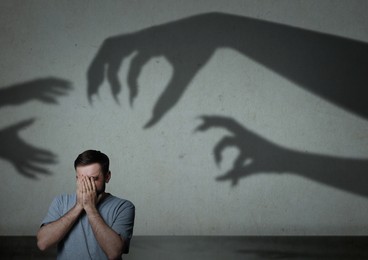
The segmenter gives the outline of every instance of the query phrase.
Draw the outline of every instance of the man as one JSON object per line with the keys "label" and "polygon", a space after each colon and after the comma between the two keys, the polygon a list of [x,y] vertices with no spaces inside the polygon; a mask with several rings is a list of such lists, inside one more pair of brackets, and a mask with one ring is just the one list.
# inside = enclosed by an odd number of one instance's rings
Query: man
{"label": "man", "polygon": [[76,193],[69,195],[61,195],[57,197],[53,201],[37,235],[37,244],[40,250],[45,250],[55,245],[58,245],[58,259],[121,259],[122,253],[128,253],[130,240],[132,236],[134,223],[135,211],[135,207],[130,201],[118,198],[110,194],[105,192],[105,184],[109,182],[111,177],[111,173],[109,169],[109,158],[104,154],[99,151],[91,150],[87,150],[79,155],[74,162],[74,167],[76,171],[77,185]]}

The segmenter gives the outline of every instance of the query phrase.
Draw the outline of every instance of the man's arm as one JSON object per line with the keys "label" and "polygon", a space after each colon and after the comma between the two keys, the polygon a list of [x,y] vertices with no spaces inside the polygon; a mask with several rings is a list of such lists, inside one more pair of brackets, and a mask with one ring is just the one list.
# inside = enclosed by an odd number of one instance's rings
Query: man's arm
{"label": "man's arm", "polygon": [[88,219],[91,226],[94,234],[100,246],[108,257],[108,259],[119,259],[125,250],[126,244],[125,240],[105,223],[103,219],[97,210],[90,209],[87,213]]}
{"label": "man's arm", "polygon": [[119,259],[124,251],[126,246],[126,242],[123,238],[107,225],[101,216],[96,207],[97,202],[101,199],[101,195],[97,198],[96,188],[95,184],[93,180],[88,178],[84,178],[83,195],[83,206],[86,212],[89,222],[91,226],[96,239],[100,246],[103,250],[109,259]]}
{"label": "man's arm", "polygon": [[48,224],[42,226],[39,230],[37,236],[37,245],[39,249],[43,251],[55,245],[63,239],[65,235],[69,232],[75,222],[79,217],[84,208],[76,204],[71,210],[67,212],[64,216],[57,220]]}
{"label": "man's arm", "polygon": [[37,245],[39,249],[43,251],[55,245],[63,239],[73,226],[83,211],[83,188],[82,186],[83,184],[81,180],[78,180],[77,183],[77,192],[76,190],[77,198],[76,205],[72,208],[62,217],[55,221],[42,226],[39,230],[37,236]]}

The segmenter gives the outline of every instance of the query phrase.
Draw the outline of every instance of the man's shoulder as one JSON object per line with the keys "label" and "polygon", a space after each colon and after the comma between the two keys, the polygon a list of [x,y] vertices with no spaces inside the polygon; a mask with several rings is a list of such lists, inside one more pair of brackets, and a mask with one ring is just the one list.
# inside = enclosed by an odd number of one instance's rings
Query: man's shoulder
{"label": "man's shoulder", "polygon": [[66,204],[71,203],[75,203],[76,199],[76,194],[67,194],[63,193],[65,194],[60,194],[56,196],[55,195],[54,202]]}
{"label": "man's shoulder", "polygon": [[75,193],[71,194],[63,193],[62,194],[58,194],[55,198],[62,199],[72,199],[76,198],[76,194]]}
{"label": "man's shoulder", "polygon": [[76,193],[70,193],[72,194],[64,193],[60,193],[62,194],[58,194],[56,197],[68,198],[72,198],[76,197]]}
{"label": "man's shoulder", "polygon": [[108,198],[106,200],[107,203],[111,203],[123,206],[129,208],[135,208],[134,204],[130,201],[130,200],[118,197],[111,194],[109,194]]}

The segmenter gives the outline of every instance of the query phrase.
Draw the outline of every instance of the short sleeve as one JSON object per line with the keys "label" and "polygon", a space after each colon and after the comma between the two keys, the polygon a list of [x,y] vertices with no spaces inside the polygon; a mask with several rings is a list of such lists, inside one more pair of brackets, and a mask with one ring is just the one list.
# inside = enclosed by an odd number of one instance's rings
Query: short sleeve
{"label": "short sleeve", "polygon": [[60,197],[56,197],[52,202],[49,208],[46,216],[41,223],[41,226],[55,221],[62,217],[61,206],[61,199]]}
{"label": "short sleeve", "polygon": [[130,201],[126,200],[120,206],[117,211],[117,214],[115,219],[111,227],[114,231],[118,233],[121,237],[125,239],[128,244],[127,250],[129,250],[129,244],[133,234],[134,221],[135,217],[135,206]]}

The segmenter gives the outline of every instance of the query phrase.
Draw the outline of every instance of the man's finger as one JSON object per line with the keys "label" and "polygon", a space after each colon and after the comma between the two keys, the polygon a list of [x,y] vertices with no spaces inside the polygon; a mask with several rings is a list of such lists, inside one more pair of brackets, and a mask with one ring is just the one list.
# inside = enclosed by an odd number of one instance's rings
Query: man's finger
{"label": "man's finger", "polygon": [[81,183],[81,181],[83,177],[82,176],[78,176],[80,177],[77,177],[77,184],[80,185]]}
{"label": "man's finger", "polygon": [[80,190],[81,191],[83,192],[83,176],[79,176],[81,177],[78,177],[77,183],[78,187]]}
{"label": "man's finger", "polygon": [[90,177],[86,177],[85,180],[86,186],[88,191],[93,190],[92,187],[91,182],[91,178]]}
{"label": "man's finger", "polygon": [[85,194],[88,190],[87,182],[86,178],[83,178],[82,183],[83,181],[83,191]]}
{"label": "man's finger", "polygon": [[93,177],[91,177],[90,181],[91,179],[92,190],[95,191],[96,189],[95,183]]}

